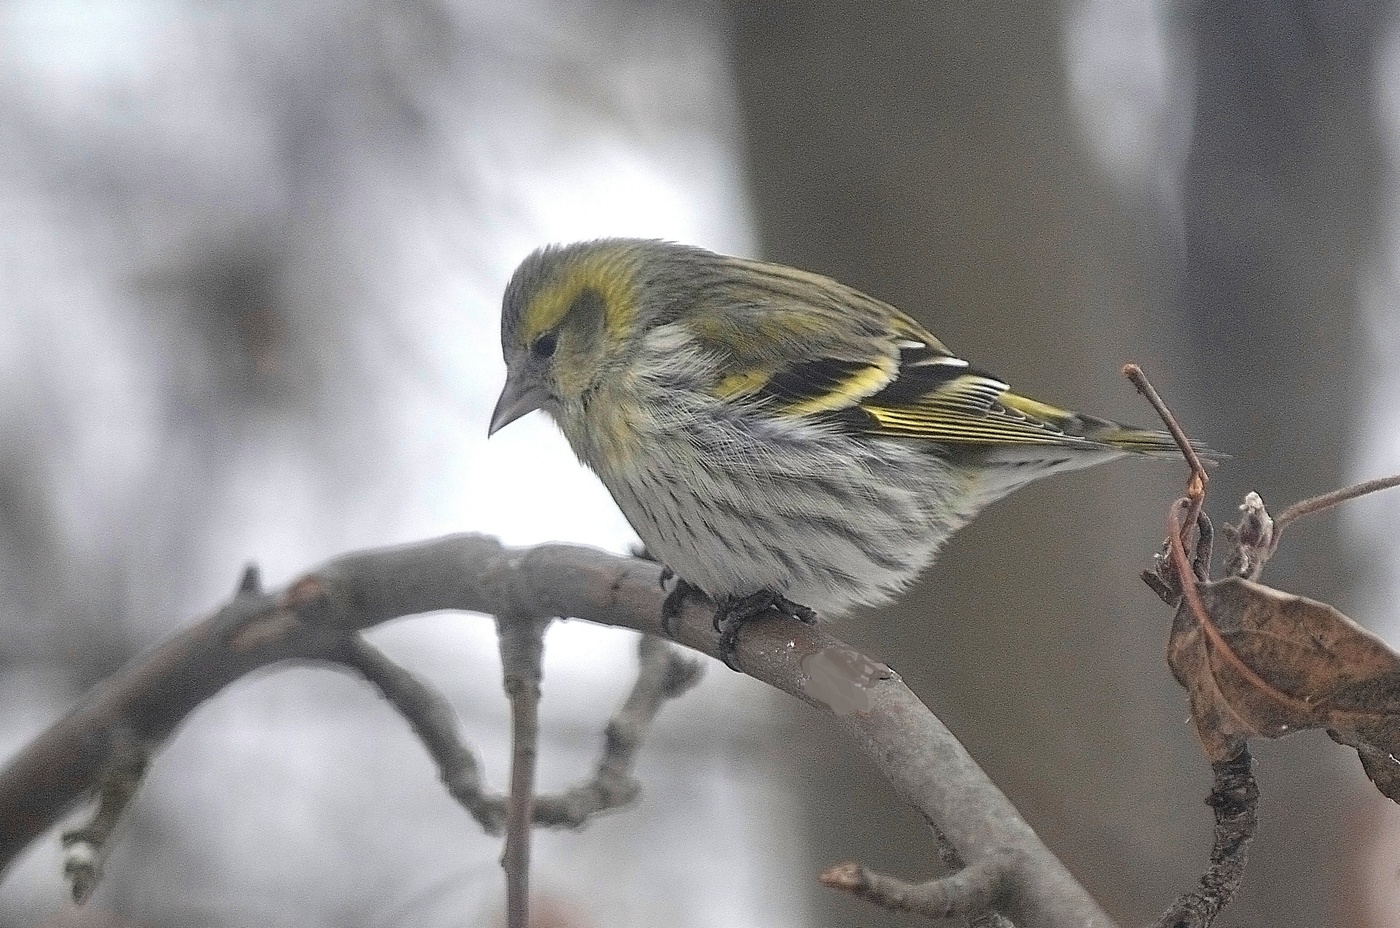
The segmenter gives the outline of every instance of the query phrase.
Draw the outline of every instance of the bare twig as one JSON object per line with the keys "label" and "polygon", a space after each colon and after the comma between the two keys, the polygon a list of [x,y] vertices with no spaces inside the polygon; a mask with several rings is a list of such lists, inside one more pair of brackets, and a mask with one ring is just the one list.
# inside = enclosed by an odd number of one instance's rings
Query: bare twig
{"label": "bare twig", "polygon": [[[1248,848],[1255,834],[1258,791],[1247,746],[1234,757],[1212,764],[1216,782],[1208,802],[1215,809],[1216,827],[1210,865],[1196,889],[1179,897],[1153,928],[1207,928],[1230,901],[1243,878]],[[1137,365],[1126,365],[1124,373],[1153,405],[1181,448],[1193,471],[1185,495],[1168,509],[1166,555],[1156,573],[1144,573],[1144,578],[1165,601],[1175,606],[1183,597],[1200,633],[1220,645],[1220,633],[1203,605],[1197,583],[1209,582],[1213,531],[1203,506],[1208,476],[1180,425]],[[1227,527],[1227,534],[1238,544],[1227,560],[1227,571],[1258,574],[1277,544],[1280,522],[1271,522],[1256,494],[1249,494],[1240,527]],[[1189,561],[1185,547],[1193,529],[1198,533],[1194,556]]]}
{"label": "bare twig", "polygon": [[250,563],[245,566],[244,572],[241,576],[235,594],[257,594],[262,592],[261,573],[256,563]]}
{"label": "bare twig", "polygon": [[473,817],[487,834],[500,835],[505,819],[505,804],[503,798],[486,790],[481,778],[480,766],[473,752],[458,736],[456,715],[448,702],[436,689],[393,661],[357,633],[347,639],[344,648],[334,657],[364,676],[407,721],[436,764],[443,782],[448,791]]}
{"label": "bare twig", "polygon": [[823,872],[819,878],[823,885],[850,893],[883,908],[914,913],[930,919],[959,918],[965,919],[980,918],[995,910],[1008,887],[1008,880],[1013,870],[1003,861],[988,857],[951,875],[919,884],[914,884],[870,870],[857,863],[851,862],[836,865]]}
{"label": "bare twig", "polygon": [[61,840],[66,850],[64,872],[70,882],[73,901],[84,904],[100,880],[113,837],[124,811],[138,790],[150,760],[150,752],[132,732],[114,732],[113,750],[102,773],[97,792],[97,801],[93,816],[86,824],[63,833]]}
{"label": "bare twig", "polygon": [[697,661],[683,656],[673,647],[657,637],[643,634],[638,643],[638,675],[633,687],[623,704],[607,725],[604,750],[591,779],[559,794],[536,797],[534,823],[545,826],[578,827],[593,816],[629,803],[639,794],[640,786],[633,774],[637,752],[662,705],[686,692],[700,680],[702,669]]}
{"label": "bare twig", "polygon": [[[1167,524],[1171,561],[1175,568],[1182,592],[1197,624],[1205,635],[1218,643],[1220,634],[1211,619],[1200,597],[1196,581],[1208,579],[1198,576],[1195,566],[1200,562],[1188,562],[1183,537],[1188,531],[1184,517],[1192,508],[1192,502],[1187,498],[1181,498],[1169,510]],[[1197,509],[1197,517],[1203,514]]]}
{"label": "bare twig", "polygon": [[1385,489],[1400,486],[1400,475],[1393,475],[1386,477],[1373,479],[1317,496],[1299,501],[1289,506],[1274,520],[1275,536],[1288,524],[1298,518],[1330,507],[1345,501]]}
{"label": "bare twig", "polygon": [[529,893],[530,842],[535,800],[534,792],[539,740],[539,706],[541,691],[544,637],[551,620],[538,618],[528,613],[507,612],[498,616],[497,624],[505,690],[510,702],[512,721],[512,756],[509,794],[507,804],[505,845],[501,862],[507,876],[507,928],[529,928]]}
{"label": "bare twig", "polygon": [[1227,574],[1253,580],[1259,580],[1267,563],[1278,550],[1284,528],[1301,517],[1328,509],[1343,502],[1382,490],[1400,486],[1400,474],[1366,481],[1296,502],[1287,508],[1276,518],[1270,517],[1259,494],[1251,490],[1240,507],[1242,514],[1239,525],[1225,527],[1227,536],[1233,544],[1224,564]]}
{"label": "bare twig", "polygon": [[1195,576],[1202,580],[1208,579],[1211,548],[1211,528],[1203,510],[1209,476],[1197,451],[1178,420],[1138,365],[1130,363],[1123,366],[1123,374],[1148,401],[1176,442],[1190,468],[1185,497],[1186,513],[1180,524],[1175,542],[1169,542],[1164,556],[1159,556],[1157,572],[1144,572],[1140,577],[1166,602],[1174,606],[1180,594],[1179,589],[1186,581],[1173,576],[1173,570],[1186,568],[1184,555],[1179,561],[1173,555],[1173,545],[1184,549],[1191,530],[1197,528],[1200,540],[1196,549]]}
{"label": "bare twig", "polygon": [[[0,869],[90,790],[109,754],[114,727],[126,724],[149,744],[157,745],[202,702],[248,671],[290,658],[334,659],[348,635],[396,617],[452,609],[497,615],[570,616],[656,634],[662,630],[658,566],[567,544],[508,550],[491,538],[461,534],[422,543],[345,555],[309,572],[278,597],[243,592],[211,618],[189,628],[98,687],[81,705],[22,750],[0,773]],[[804,667],[824,655],[852,651],[822,629],[762,618],[745,626],[738,650],[746,672],[828,713],[830,724],[847,734],[893,785],[897,794],[938,827],[970,866],[998,853],[1010,853],[1016,863],[1004,906],[1016,925],[1102,928],[1112,923],[941,723],[892,672],[857,673],[838,706],[825,702]],[[674,623],[678,642],[718,658],[718,636],[711,626],[712,610],[698,601],[686,601]],[[823,662],[835,666],[853,665],[844,657]]]}
{"label": "bare twig", "polygon": [[[703,671],[697,661],[683,656],[659,638],[644,635],[638,639],[639,663],[637,679],[621,707],[607,725],[604,750],[591,778],[561,793],[535,796],[532,820],[537,827],[579,828],[594,816],[623,806],[635,799],[640,787],[632,773],[638,751],[655,717],[666,701],[680,696],[698,681]],[[406,720],[430,753],[449,792],[490,835],[502,834],[507,812],[507,797],[485,787],[475,753],[459,738],[456,714],[438,691],[405,668],[399,666],[361,636],[351,636],[335,659],[363,675]]]}
{"label": "bare twig", "polygon": [[[933,832],[941,869],[948,874],[964,869],[965,865],[957,850],[942,833],[933,822],[928,822]],[[970,928],[1016,928],[1011,920],[999,912],[990,910],[970,918],[967,923]]]}
{"label": "bare twig", "polygon": [[1246,746],[1235,758],[1213,764],[1214,786],[1207,803],[1213,807],[1216,821],[1210,867],[1202,877],[1197,889],[1178,898],[1155,924],[1153,928],[1207,928],[1233,897],[1242,880],[1249,849],[1257,828],[1258,787],[1254,777],[1252,757]]}
{"label": "bare twig", "polygon": [[[1129,363],[1123,367],[1123,374],[1147,400],[1157,413],[1180,448],[1191,471],[1191,479],[1188,485],[1187,494],[1195,503],[1198,510],[1204,498],[1209,478],[1202,461],[1180,423],[1138,365]],[[1194,523],[1194,512],[1186,524]]]}

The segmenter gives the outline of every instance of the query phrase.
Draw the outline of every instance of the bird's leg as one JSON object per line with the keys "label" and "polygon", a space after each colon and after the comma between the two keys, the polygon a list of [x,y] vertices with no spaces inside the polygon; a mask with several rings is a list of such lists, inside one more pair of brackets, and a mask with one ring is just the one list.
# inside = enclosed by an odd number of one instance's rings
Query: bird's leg
{"label": "bird's leg", "polygon": [[741,670],[736,661],[739,632],[744,624],[765,613],[771,611],[806,624],[815,624],[817,614],[809,607],[792,601],[776,591],[762,590],[755,593],[740,597],[728,596],[719,599],[714,618],[714,629],[720,633],[720,655],[727,666],[736,671]]}
{"label": "bird's leg", "polygon": [[693,596],[705,598],[705,594],[699,588],[677,576],[671,568],[663,566],[659,583],[664,589],[667,582],[674,579],[676,584],[668,591],[662,605],[662,629],[667,636],[675,641],[675,622],[680,617],[686,597]]}

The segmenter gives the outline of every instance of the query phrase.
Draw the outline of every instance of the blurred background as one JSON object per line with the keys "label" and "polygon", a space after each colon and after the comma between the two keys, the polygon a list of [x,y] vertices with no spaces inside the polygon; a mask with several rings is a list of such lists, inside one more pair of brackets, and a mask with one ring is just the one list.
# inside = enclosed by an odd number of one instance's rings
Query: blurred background
{"label": "blurred background", "polygon": [[[467,529],[495,533],[513,545],[564,538],[625,552],[633,538],[609,498],[540,415],[485,441],[485,425],[503,374],[497,335],[499,295],[514,265],[537,244],[616,234],[670,238],[823,271],[911,311],[955,349],[1030,394],[1132,422],[1152,418],[1117,371],[1129,359],[1143,364],[1196,437],[1232,454],[1210,488],[1217,524],[1253,488],[1272,506],[1400,468],[1400,23],[1380,0],[1275,3],[1082,0],[1034,4],[500,0],[6,0],[0,3],[0,760],[11,755],[106,674],[225,599],[250,559],[273,585],[338,552]],[[1053,848],[1124,925],[1146,922],[1198,877],[1210,847],[1209,774],[1162,656],[1171,613],[1135,578],[1157,548],[1181,469],[1130,462],[1041,482],[987,511],[899,606],[849,620],[837,633],[893,665],[962,739]],[[245,679],[196,712],[156,761],[88,912],[65,906],[56,835],[35,845],[0,884],[0,926],[278,926],[499,925],[503,906],[498,850],[447,797],[407,728],[357,679],[303,666]],[[928,829],[813,712],[717,666],[697,692],[668,707],[642,758],[642,801],[577,833],[540,833],[534,881],[539,924],[557,926],[876,926],[913,924],[817,888],[819,868],[851,857],[917,879],[933,870]],[[1258,747],[1263,823],[1243,892],[1222,923],[1243,926],[1400,926],[1400,813],[1365,782],[1355,756],[1314,733]],[[1291,530],[1268,581],[1328,601],[1400,644],[1400,496],[1359,503]],[[586,772],[628,679],[635,639],[575,622],[556,625],[548,639],[542,786],[559,788]],[[490,621],[458,614],[414,618],[375,631],[374,641],[447,692],[495,782],[504,782],[506,717]]]}

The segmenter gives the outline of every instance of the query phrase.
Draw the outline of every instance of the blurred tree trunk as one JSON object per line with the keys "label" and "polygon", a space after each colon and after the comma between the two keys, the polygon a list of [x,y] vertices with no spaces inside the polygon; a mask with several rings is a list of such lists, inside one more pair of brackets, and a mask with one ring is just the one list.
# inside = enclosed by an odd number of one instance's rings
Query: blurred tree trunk
{"label": "blurred tree trunk", "polygon": [[[1199,5],[1188,26],[1199,68],[1196,142],[1186,179],[1184,231],[1149,198],[1115,193],[1084,152],[1065,87],[1060,6],[772,2],[734,5],[737,77],[760,235],[767,257],[830,274],[915,313],[955,350],[1033,396],[1136,422],[1151,416],[1117,373],[1122,361],[1140,361],[1199,436],[1235,456],[1213,489],[1216,517],[1228,518],[1244,489],[1257,488],[1275,505],[1339,483],[1347,442],[1355,292],[1347,274],[1367,244],[1376,147],[1365,105],[1375,15],[1353,33],[1281,8],[1259,23],[1262,7]],[[1170,613],[1135,579],[1161,541],[1164,510],[1182,487],[1181,468],[1126,463],[1043,482],[996,506],[954,540],[939,564],[897,607],[849,621],[842,634],[891,663],[949,724],[1059,854],[1126,925],[1148,919],[1195,880],[1209,852],[1208,771],[1185,721],[1185,702],[1162,661]],[[1233,925],[1323,924],[1343,793],[1356,782],[1332,771],[1346,760],[1315,737],[1261,751],[1266,827],[1243,898],[1225,917]],[[811,868],[854,857],[913,878],[931,873],[933,841],[865,765],[794,708],[791,781],[809,790]],[[1271,580],[1334,598],[1345,585],[1332,531],[1326,529],[1294,542],[1295,578],[1282,563]],[[815,895],[816,924],[904,924],[832,895]]]}
{"label": "blurred tree trunk", "polygon": [[[1291,501],[1348,483],[1362,374],[1359,311],[1362,270],[1374,251],[1384,163],[1373,104],[1376,51],[1390,20],[1389,4],[1378,0],[1261,4],[1233,0],[1194,4],[1188,22],[1197,79],[1195,131],[1183,184],[1186,253],[1181,305],[1191,336],[1194,407],[1238,453],[1212,486],[1220,517],[1250,489],[1259,491],[1276,512]],[[1376,799],[1353,761],[1310,736],[1257,750],[1267,828],[1255,849],[1237,916],[1250,912],[1246,925],[1303,925],[1332,924],[1352,926],[1340,862],[1347,859],[1353,828],[1343,821],[1349,809]],[[1365,566],[1348,562],[1335,517],[1323,517],[1290,532],[1266,579],[1273,585],[1327,601],[1354,615]]]}

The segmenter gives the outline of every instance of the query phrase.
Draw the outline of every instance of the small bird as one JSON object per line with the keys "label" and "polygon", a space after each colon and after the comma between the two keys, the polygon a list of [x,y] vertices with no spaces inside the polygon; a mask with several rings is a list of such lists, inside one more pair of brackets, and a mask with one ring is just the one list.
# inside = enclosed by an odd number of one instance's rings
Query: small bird
{"label": "small bird", "polygon": [[1065,410],[1013,393],[1007,384],[955,355],[917,321],[892,306],[822,275],[669,242],[631,239],[605,239],[537,250],[516,269],[503,297],[502,343],[508,375],[489,427],[490,434],[538,408],[555,419],[580,460],[597,473],[644,544],[677,582],[665,604],[667,631],[683,597],[698,590],[714,601],[722,655],[732,668],[741,623],[770,610],[811,622],[817,605],[825,618],[891,599],[933,561],[941,544],[984,507],[1033,480],[1131,454],[1180,458],[1171,436]]}

